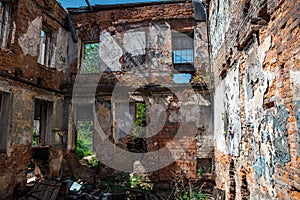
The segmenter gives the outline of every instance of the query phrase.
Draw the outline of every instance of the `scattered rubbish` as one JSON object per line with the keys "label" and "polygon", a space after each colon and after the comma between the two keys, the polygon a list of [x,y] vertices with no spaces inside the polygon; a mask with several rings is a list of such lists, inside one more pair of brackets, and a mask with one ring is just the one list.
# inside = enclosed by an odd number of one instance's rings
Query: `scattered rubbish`
{"label": "scattered rubbish", "polygon": [[29,184],[36,181],[36,177],[32,177],[32,178],[27,179],[27,184]]}
{"label": "scattered rubbish", "polygon": [[[133,199],[138,200],[162,200],[171,195],[170,191],[166,191],[163,194],[159,188],[154,188],[154,185],[146,174],[142,174],[143,167],[139,162],[135,163],[135,172],[140,172],[131,174],[125,173],[108,173],[108,177],[100,177],[98,168],[80,165],[73,168],[72,172],[65,176],[58,175],[54,176],[50,176],[51,172],[50,167],[46,162],[33,159],[28,167],[27,178],[27,185],[28,191],[25,197],[26,200],[55,200],[53,199],[63,200],[129,200]],[[93,159],[93,156],[90,156],[89,159]]]}
{"label": "scattered rubbish", "polygon": [[73,182],[73,183],[70,188],[70,191],[75,192],[79,192],[82,186],[83,185],[76,183],[78,182]]}

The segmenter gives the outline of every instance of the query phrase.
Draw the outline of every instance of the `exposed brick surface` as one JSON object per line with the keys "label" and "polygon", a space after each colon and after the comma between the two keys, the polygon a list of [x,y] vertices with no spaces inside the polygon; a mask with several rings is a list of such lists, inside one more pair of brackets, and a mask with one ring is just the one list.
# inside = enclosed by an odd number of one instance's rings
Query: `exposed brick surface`
{"label": "exposed brick surface", "polygon": [[[12,197],[24,191],[26,183],[26,176],[30,159],[30,155],[33,127],[34,99],[37,98],[48,101],[53,103],[55,116],[53,118],[53,133],[65,131],[65,122],[63,116],[63,96],[59,90],[64,81],[64,76],[67,71],[63,71],[61,63],[55,56],[66,56],[66,52],[67,46],[54,53],[53,60],[53,68],[48,68],[37,63],[39,51],[40,37],[42,24],[46,24],[51,29],[52,33],[53,48],[61,46],[58,42],[64,33],[67,33],[65,26],[66,11],[54,0],[30,0],[28,1],[12,1],[12,9],[8,32],[8,41],[6,47],[0,47],[0,91],[10,94],[10,106],[8,118],[9,126],[7,137],[6,147],[6,151],[0,153],[0,199],[11,199]],[[63,126],[60,122],[64,122]]]}
{"label": "exposed brick surface", "polygon": [[[123,55],[116,64],[106,63],[112,70],[104,73],[87,75],[79,74],[78,68],[83,68],[81,57],[74,57],[69,69],[82,81],[80,92],[86,92],[89,87],[97,85],[98,102],[103,98],[107,99],[114,104],[124,104],[128,97],[133,103],[137,99],[143,99],[147,105],[148,110],[155,104],[162,105],[166,111],[166,117],[160,116],[159,121],[165,122],[158,131],[155,123],[146,127],[147,133],[155,135],[146,139],[148,153],[167,147],[169,152],[159,158],[156,162],[164,162],[164,156],[178,157],[177,161],[153,174],[151,178],[153,181],[173,179],[178,171],[182,171],[189,178],[196,178],[197,158],[209,158],[213,157],[211,117],[211,98],[209,90],[210,78],[206,22],[198,22],[194,20],[192,1],[176,1],[165,3],[158,3],[136,4],[117,6],[93,6],[91,12],[88,8],[76,9],[68,9],[76,26],[82,49],[84,43],[93,42],[98,42],[100,37],[100,45],[106,38],[104,33],[109,33],[119,43],[111,47],[117,52],[119,47],[126,47],[125,36],[130,33],[141,32],[145,35],[145,52],[137,56],[145,57],[145,61],[124,71],[126,63],[125,52],[129,49],[122,49]],[[174,66],[172,62],[172,35],[173,31],[193,34],[194,40],[195,72],[191,73],[193,77],[192,84],[195,90],[187,85],[174,84],[172,73]],[[110,118],[110,123],[104,132],[109,135],[109,140],[116,143],[118,147],[128,150],[128,144],[132,145],[133,141],[132,137],[118,136],[120,128],[115,128],[119,124],[113,121],[117,111],[111,109],[110,117],[99,114],[100,118],[100,124],[104,124]],[[192,109],[199,104],[201,105],[199,109],[200,115],[197,123],[187,123],[193,116]],[[199,103],[193,102],[193,92],[209,102],[206,107]],[[165,86],[149,93],[144,87],[150,84],[159,84]],[[186,114],[179,113],[180,104],[189,103],[191,106],[186,108]],[[186,137],[177,138],[178,143],[171,143],[178,133],[178,129],[183,131]],[[129,89],[135,90],[137,94],[122,94],[122,88],[124,92]],[[185,101],[173,102],[175,91],[179,91],[176,98],[181,98]],[[101,149],[101,143],[97,143],[95,149]],[[183,153],[181,147],[190,144]],[[147,111],[147,123],[151,121],[149,116]],[[127,110],[121,108],[121,114]],[[113,90],[120,86],[118,92]],[[99,111],[104,109],[99,106]],[[139,153],[142,149],[136,149]],[[116,67],[120,63],[120,68]],[[181,119],[182,114],[185,118]]]}
{"label": "exposed brick surface", "polygon": [[[53,141],[53,145],[67,146],[66,153],[68,176],[78,165],[73,154],[67,151],[75,149],[76,139],[76,129],[73,121],[71,103],[70,99],[75,78],[80,76],[81,86],[79,91],[88,93],[91,87],[96,87],[95,107],[99,121],[110,141],[126,151],[132,138],[128,136],[118,136],[115,120],[114,105],[129,99],[133,102],[143,99],[149,108],[161,101],[166,112],[166,116],[160,116],[160,121],[165,122],[158,131],[153,127],[147,127],[147,133],[158,132],[144,141],[149,152],[167,147],[169,152],[162,156],[174,156],[179,158],[166,167],[150,174],[153,181],[161,181],[173,179],[179,170],[189,178],[196,178],[197,159],[215,157],[213,164],[215,171],[218,197],[225,193],[225,199],[299,199],[300,191],[300,75],[299,16],[300,4],[299,0],[211,0],[207,11],[208,22],[198,22],[194,20],[192,1],[179,1],[159,3],[149,3],[115,6],[94,6],[92,11],[87,8],[69,9],[79,40],[75,45],[71,39],[66,18],[68,13],[54,0],[20,0],[13,2],[7,47],[0,47],[0,91],[11,94],[11,102],[9,130],[6,152],[0,154],[0,198],[8,199],[25,187],[27,167],[30,161],[30,155],[34,114],[34,99],[36,98],[53,103],[53,120],[51,134],[60,141]],[[125,35],[137,31],[145,31],[145,45],[138,61],[144,74],[152,76],[145,80],[125,54],[123,49],[119,50],[113,72],[109,71],[102,74],[84,75],[79,71],[83,69],[82,50],[85,42],[98,42],[100,37],[106,32],[119,42],[119,46],[125,46]],[[195,71],[191,72],[192,77],[191,88],[185,88],[188,85],[174,86],[172,72],[173,68],[172,30],[194,35],[194,63]],[[51,29],[54,53],[50,68],[37,63],[39,55],[40,32],[42,28]],[[114,96],[116,103],[111,99],[116,84],[122,89],[138,87],[133,94]],[[49,163],[62,162],[62,150],[53,150]],[[184,103],[188,104],[188,114],[181,113],[185,119],[178,120],[179,106]],[[211,69],[214,77],[214,103],[210,97]],[[50,166],[48,175],[52,178],[58,176],[59,172]],[[175,144],[171,143],[181,129],[184,133]],[[177,89],[182,89],[176,98],[172,91]],[[180,102],[181,94],[187,95],[186,101]],[[185,152],[180,151],[181,147],[190,143]],[[193,93],[201,99],[195,103]],[[93,102],[88,99],[80,103],[86,104]],[[193,121],[197,113],[200,114],[198,121]],[[156,84],[166,86],[152,89]],[[193,110],[195,105],[200,105],[199,110]],[[108,175],[101,164],[101,170]],[[94,146],[101,148],[100,142]],[[152,120],[147,116],[147,123]]]}
{"label": "exposed brick surface", "polygon": [[[228,162],[233,158],[235,170],[242,169],[246,174],[246,180],[243,184],[243,175],[235,174],[235,198],[239,199],[249,197],[253,199],[295,199],[299,193],[299,138],[297,120],[297,115],[294,111],[294,107],[299,99],[299,69],[298,65],[299,61],[299,12],[300,6],[299,1],[287,1],[283,0],[273,1],[232,1],[228,5],[227,1],[212,1],[210,7],[210,35],[212,47],[212,62],[216,86],[215,99],[215,110],[220,110],[215,113],[215,133],[216,167],[216,171],[223,171],[216,178],[217,187],[226,191],[228,200],[233,195],[232,186],[227,183],[230,173]],[[239,106],[237,110],[231,110],[218,103],[217,99],[222,96],[223,91],[219,90],[233,78],[238,80],[238,92]],[[233,115],[238,114],[240,121],[233,122],[241,127],[241,138],[235,137],[238,131],[234,130],[234,137],[240,145],[232,148],[237,150],[237,154],[232,154],[230,145],[236,143],[232,140],[222,140],[223,130],[230,130],[219,116],[223,113],[227,113],[230,125]],[[226,99],[225,104],[232,108],[238,102]],[[246,181],[247,187],[241,187]],[[239,73],[232,73],[237,69]],[[225,74],[228,76],[220,77]]]}

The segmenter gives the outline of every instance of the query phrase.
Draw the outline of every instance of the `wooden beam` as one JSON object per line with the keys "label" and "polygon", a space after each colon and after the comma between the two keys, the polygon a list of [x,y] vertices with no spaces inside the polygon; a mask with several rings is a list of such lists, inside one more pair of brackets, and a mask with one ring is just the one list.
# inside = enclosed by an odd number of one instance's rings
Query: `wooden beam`
{"label": "wooden beam", "polygon": [[89,1],[90,0],[85,0],[87,5],[88,5],[88,8],[92,11],[93,10]]}

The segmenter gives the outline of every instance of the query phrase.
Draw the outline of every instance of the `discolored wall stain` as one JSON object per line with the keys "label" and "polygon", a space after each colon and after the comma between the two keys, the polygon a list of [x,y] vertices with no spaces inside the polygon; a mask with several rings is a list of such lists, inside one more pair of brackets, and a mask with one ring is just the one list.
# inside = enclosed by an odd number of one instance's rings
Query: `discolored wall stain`
{"label": "discolored wall stain", "polygon": [[287,119],[289,115],[289,111],[287,110],[286,109],[285,105],[282,105],[277,108],[277,113],[274,117],[275,134],[274,145],[275,149],[274,162],[282,165],[287,162],[290,161],[290,157],[288,140],[287,127],[286,129],[287,123]]}
{"label": "discolored wall stain", "polygon": [[295,101],[295,103],[294,110],[297,124],[298,132],[298,153],[300,156],[300,101]]}

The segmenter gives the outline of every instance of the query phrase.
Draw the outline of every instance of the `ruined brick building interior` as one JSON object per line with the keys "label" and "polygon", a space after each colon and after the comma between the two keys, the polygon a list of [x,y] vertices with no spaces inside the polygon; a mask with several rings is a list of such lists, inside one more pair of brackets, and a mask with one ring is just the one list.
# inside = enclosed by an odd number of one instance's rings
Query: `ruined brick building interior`
{"label": "ruined brick building interior", "polygon": [[0,0],[0,199],[212,199],[285,199],[300,200],[300,7],[300,0],[189,0],[161,1],[110,5],[92,4],[87,0],[84,7],[65,8],[57,0]]}

